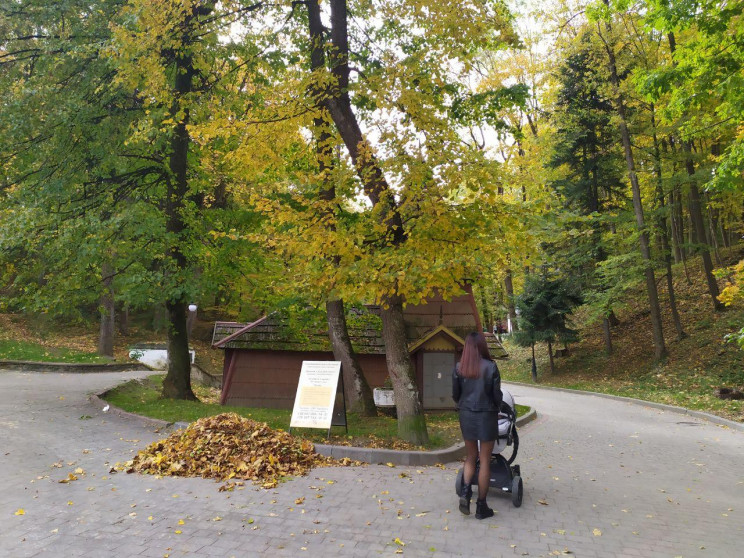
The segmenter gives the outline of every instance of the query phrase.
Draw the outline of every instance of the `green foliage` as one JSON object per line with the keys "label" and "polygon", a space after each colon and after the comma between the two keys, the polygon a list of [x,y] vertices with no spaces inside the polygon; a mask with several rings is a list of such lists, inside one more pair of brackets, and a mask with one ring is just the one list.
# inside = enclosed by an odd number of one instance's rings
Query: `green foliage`
{"label": "green foliage", "polygon": [[744,136],[740,125],[744,118],[744,97],[741,93],[744,82],[744,6],[741,2],[723,3],[709,0],[673,2],[654,0],[648,2],[647,25],[669,36],[674,35],[677,45],[672,62],[649,70],[640,85],[641,91],[653,99],[664,99],[667,118],[677,123],[687,139],[693,139],[713,135],[715,141],[727,143],[715,162],[715,173],[705,179],[711,189],[742,192],[744,185],[740,170],[742,165]]}
{"label": "green foliage", "polygon": [[592,45],[591,34],[586,31],[578,41],[573,50],[566,53],[564,62],[557,71],[558,86],[554,118],[556,127],[553,137],[553,153],[550,164],[555,167],[563,166],[566,170],[565,174],[551,184],[562,196],[568,206],[584,214],[601,212],[621,206],[623,202],[623,161],[617,138],[617,129],[613,117],[615,109],[605,89],[608,78],[597,61],[596,45]]}
{"label": "green foliage", "polygon": [[514,339],[520,346],[531,346],[538,342],[547,342],[552,343],[557,340],[567,342],[571,342],[577,340],[576,331],[568,326],[568,319],[574,308],[582,302],[582,298],[573,282],[568,279],[556,277],[551,279],[547,274],[532,274],[526,279],[522,293],[516,299],[516,306],[519,312],[519,330],[514,333]]}
{"label": "green foliage", "polygon": [[451,111],[454,120],[462,124],[489,124],[497,129],[507,128],[508,124],[502,118],[504,109],[510,107],[524,107],[529,91],[525,84],[517,84],[509,87],[472,94],[462,97],[455,97],[452,103]]}

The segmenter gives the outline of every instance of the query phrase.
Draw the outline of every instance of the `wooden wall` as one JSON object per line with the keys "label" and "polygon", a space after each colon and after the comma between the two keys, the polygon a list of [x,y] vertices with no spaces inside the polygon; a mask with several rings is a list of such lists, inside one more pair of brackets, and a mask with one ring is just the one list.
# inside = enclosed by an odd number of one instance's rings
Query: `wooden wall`
{"label": "wooden wall", "polygon": [[[226,351],[225,366],[223,378],[227,378],[227,371],[230,359],[230,353],[234,351],[235,362],[225,404],[235,406],[273,408],[293,408],[302,362],[306,360],[311,361],[335,360],[331,352],[311,352],[244,350],[231,349]],[[384,355],[357,355],[364,374],[371,388],[382,386],[387,376],[387,367]]]}

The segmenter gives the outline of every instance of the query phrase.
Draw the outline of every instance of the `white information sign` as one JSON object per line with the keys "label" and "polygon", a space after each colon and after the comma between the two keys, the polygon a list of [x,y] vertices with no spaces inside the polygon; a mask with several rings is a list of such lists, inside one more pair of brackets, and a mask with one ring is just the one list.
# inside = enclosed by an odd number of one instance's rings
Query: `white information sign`
{"label": "white information sign", "polygon": [[295,427],[316,428],[330,429],[331,425],[339,375],[342,363],[338,361],[303,361],[294,405],[289,428]]}

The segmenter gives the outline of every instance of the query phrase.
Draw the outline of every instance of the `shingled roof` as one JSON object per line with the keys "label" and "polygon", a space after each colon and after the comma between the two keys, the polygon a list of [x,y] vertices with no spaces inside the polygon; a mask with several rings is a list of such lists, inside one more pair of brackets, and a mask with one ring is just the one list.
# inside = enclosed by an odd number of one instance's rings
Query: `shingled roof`
{"label": "shingled roof", "polygon": [[[215,322],[212,345],[217,348],[294,351],[332,351],[327,328],[308,328],[298,331],[290,325],[289,319],[276,312],[248,324],[233,322]],[[379,325],[375,324],[374,320],[366,320],[361,326],[347,325],[354,350],[361,354],[384,354],[385,350]]]}
{"label": "shingled roof", "polygon": [[[286,319],[282,318],[280,314],[276,313],[247,324],[234,322],[215,322],[212,344],[215,348],[232,349],[298,351],[332,351],[327,330],[307,330],[298,334],[289,327]],[[353,349],[359,354],[386,354],[380,328],[372,324],[365,327],[348,327]],[[410,350],[416,350],[425,341],[437,333],[441,326],[426,331],[418,338],[412,337],[422,328],[418,327],[407,328],[407,342]],[[484,332],[492,357],[501,359],[509,357],[502,345],[494,335]]]}
{"label": "shingled roof", "polygon": [[[314,326],[305,326],[301,328],[291,322],[288,316],[276,311],[251,323],[217,322],[214,329],[212,345],[218,348],[289,351],[332,351],[324,318],[319,313]],[[424,338],[435,335],[443,325],[461,341],[469,332],[481,330],[481,324],[470,287],[465,286],[463,294],[450,300],[434,295],[421,305],[407,306],[404,310],[407,343],[410,349],[416,349]],[[361,308],[350,309],[347,325],[353,348],[358,354],[384,354],[385,350],[381,332],[380,307],[371,305]],[[489,333],[484,333],[493,358],[507,358],[507,354],[496,337]]]}

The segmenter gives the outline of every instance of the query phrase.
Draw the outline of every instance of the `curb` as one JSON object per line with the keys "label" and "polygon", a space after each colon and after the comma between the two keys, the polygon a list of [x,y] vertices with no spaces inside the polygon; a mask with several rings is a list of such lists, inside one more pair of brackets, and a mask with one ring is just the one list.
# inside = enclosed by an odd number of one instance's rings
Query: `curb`
{"label": "curb", "polygon": [[[410,466],[429,466],[457,461],[464,457],[466,453],[464,443],[459,443],[445,449],[430,451],[419,451],[397,450],[321,444],[315,444],[315,451],[319,454],[337,459],[347,458],[372,464],[388,464]],[[537,416],[536,410],[531,409],[528,413],[517,419],[516,425],[520,427],[534,420]]]}
{"label": "curb", "polygon": [[702,419],[718,425],[744,431],[744,423],[731,420],[708,413],[676,406],[648,401],[634,398],[603,393],[550,386],[535,385],[522,382],[505,381],[504,384],[509,384],[531,388],[563,392],[582,395],[592,396],[620,401],[680,414]]}
{"label": "curb", "polygon": [[118,372],[151,370],[151,368],[141,363],[117,363],[113,364],[93,363],[52,363],[29,361],[8,361],[0,360],[0,369],[28,372],[64,372],[85,373]]}
{"label": "curb", "polygon": [[[459,443],[445,449],[430,451],[419,451],[395,450],[323,444],[315,444],[315,452],[321,455],[338,459],[347,458],[372,464],[385,464],[417,466],[428,466],[456,461],[462,458],[465,454],[464,443]],[[151,418],[125,411],[106,402],[101,396],[105,396],[106,392],[99,395],[95,394],[89,395],[89,401],[100,408],[109,406],[108,412],[124,418],[139,420],[149,426],[159,428],[166,428],[185,429],[190,424],[185,422],[168,422],[163,420]],[[516,425],[520,427],[536,419],[538,414],[532,409],[526,414],[517,418]]]}

